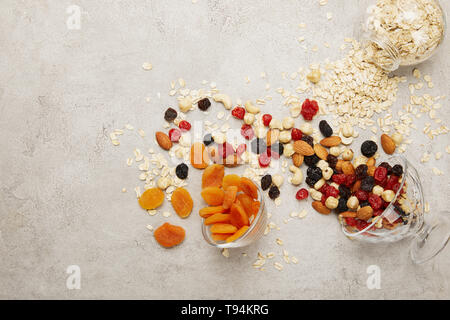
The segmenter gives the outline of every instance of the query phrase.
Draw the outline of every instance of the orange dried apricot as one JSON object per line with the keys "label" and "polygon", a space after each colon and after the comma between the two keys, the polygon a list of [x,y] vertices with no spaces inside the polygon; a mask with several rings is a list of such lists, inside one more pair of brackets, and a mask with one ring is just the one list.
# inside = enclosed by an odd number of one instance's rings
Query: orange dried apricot
{"label": "orange dried apricot", "polygon": [[234,202],[235,201],[238,190],[239,189],[235,186],[229,186],[224,192],[224,197],[222,206],[226,209],[230,208],[231,206]]}
{"label": "orange dried apricot", "polygon": [[230,210],[231,219],[230,220],[232,225],[237,226],[235,227],[240,228],[245,225],[249,225],[249,221],[248,216],[241,204],[237,202],[232,205],[232,206]]}
{"label": "orange dried apricot", "polygon": [[205,207],[199,210],[199,215],[204,218],[206,218],[214,214],[219,213],[224,213],[228,211],[229,210],[222,207],[224,206],[207,206],[209,207]]}
{"label": "orange dried apricot", "polygon": [[229,237],[225,240],[227,243],[232,242],[236,240],[242,236],[249,228],[249,226],[243,226],[236,232],[231,236]]}
{"label": "orange dried apricot", "polygon": [[222,234],[218,233],[213,233],[212,235],[211,233],[211,238],[215,241],[224,241],[228,238],[234,234],[230,233],[226,233]]}
{"label": "orange dried apricot", "polygon": [[215,223],[217,224],[213,224],[210,228],[211,233],[222,233],[220,234],[227,233],[234,233],[238,230],[235,226],[231,224],[221,223]]}
{"label": "orange dried apricot", "polygon": [[237,199],[240,203],[244,209],[248,216],[251,216],[253,212],[253,201],[254,201],[251,197],[244,193],[241,193],[237,195]]}
{"label": "orange dried apricot", "polygon": [[158,207],[163,203],[164,199],[164,194],[162,190],[158,188],[153,188],[146,190],[141,196],[138,201],[140,205],[143,209],[150,210],[154,209]]}
{"label": "orange dried apricot", "polygon": [[234,174],[228,174],[230,175],[225,175],[223,178],[222,185],[225,190],[230,186],[235,186],[239,187],[240,179],[240,178],[238,175]]}
{"label": "orange dried apricot", "polygon": [[190,160],[193,167],[199,169],[204,169],[208,166],[209,162],[209,158],[208,153],[204,144],[200,142],[196,142],[192,144],[190,154]]}
{"label": "orange dried apricot", "polygon": [[257,215],[258,211],[259,213],[260,206],[260,202],[258,201],[253,201],[252,206],[252,214]]}
{"label": "orange dried apricot", "polygon": [[250,179],[245,177],[241,177],[240,180],[239,187],[243,192],[251,197],[251,198],[256,199],[258,198],[258,190],[256,186]]}
{"label": "orange dried apricot", "polygon": [[202,188],[211,187],[209,186],[221,187],[222,185],[222,181],[224,177],[224,166],[219,164],[212,164],[214,165],[209,165],[205,170],[202,175]]}
{"label": "orange dried apricot", "polygon": [[230,214],[218,213],[215,214],[205,219],[204,222],[205,225],[209,225],[217,223],[229,223],[230,221]]}
{"label": "orange dried apricot", "polygon": [[154,233],[154,236],[157,242],[162,246],[168,248],[175,246],[179,244],[184,241],[185,235],[185,231],[182,227],[169,224],[170,223],[165,223],[157,228]]}
{"label": "orange dried apricot", "polygon": [[202,188],[201,195],[202,197],[207,204],[213,206],[217,206],[222,204],[223,203],[224,195],[224,191],[221,189],[217,187],[207,187],[203,189]]}
{"label": "orange dried apricot", "polygon": [[192,210],[193,206],[193,201],[188,191],[184,188],[177,188],[177,189],[173,191],[172,195],[171,200],[172,205],[175,211],[181,218],[185,218],[189,216]]}

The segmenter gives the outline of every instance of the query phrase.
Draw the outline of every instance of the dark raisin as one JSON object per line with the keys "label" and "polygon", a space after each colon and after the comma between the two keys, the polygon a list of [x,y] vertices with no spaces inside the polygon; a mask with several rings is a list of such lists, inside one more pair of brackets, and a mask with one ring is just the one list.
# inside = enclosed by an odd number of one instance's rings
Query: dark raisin
{"label": "dark raisin", "polygon": [[392,173],[392,169],[391,165],[386,162],[383,162],[378,165],[381,167],[383,167],[387,169],[387,174],[391,174]]}
{"label": "dark raisin", "polygon": [[187,165],[183,163],[182,163],[178,165],[177,164],[176,171],[176,175],[179,179],[183,179],[183,180],[187,178],[189,169]]}
{"label": "dark raisin", "polygon": [[333,130],[329,124],[328,124],[326,120],[321,120],[319,123],[319,127],[320,131],[325,137],[329,137],[333,134]]}
{"label": "dark raisin", "polygon": [[329,154],[327,156],[327,161],[329,166],[334,169],[336,166],[337,165],[338,159],[336,156]]}
{"label": "dark raisin", "polygon": [[339,197],[339,200],[337,210],[339,213],[344,212],[348,210],[347,203],[347,199],[341,197],[340,199]]}
{"label": "dark raisin", "polygon": [[205,98],[198,101],[198,108],[203,111],[206,111],[211,105],[211,103],[208,98]]}
{"label": "dark raisin", "polygon": [[312,147],[314,147],[314,140],[311,136],[304,134],[303,133],[301,140],[306,142]]}
{"label": "dark raisin", "polygon": [[270,187],[268,194],[270,198],[271,199],[273,200],[279,197],[280,193],[280,191],[278,187],[274,185]]}
{"label": "dark raisin", "polygon": [[361,208],[366,206],[370,206],[370,205],[369,201],[365,200],[365,201],[360,202],[360,204],[359,204]]}
{"label": "dark raisin", "polygon": [[265,142],[264,139],[257,138],[251,141],[251,149],[253,153],[259,154],[265,151],[266,151],[267,147]]}
{"label": "dark raisin", "polygon": [[341,198],[348,199],[351,195],[351,190],[347,187],[342,184],[338,187]]}
{"label": "dark raisin", "polygon": [[310,177],[306,177],[305,181],[309,187],[314,187],[315,183],[319,180],[314,180],[314,179]]}
{"label": "dark raisin", "polygon": [[403,167],[401,165],[397,164],[392,167],[392,174],[393,174],[399,177],[403,174]]}
{"label": "dark raisin", "polygon": [[371,176],[367,176],[361,180],[361,184],[360,189],[361,189],[368,192],[372,191],[372,190],[374,186],[375,181],[373,177]]}
{"label": "dark raisin", "polygon": [[317,181],[321,179],[322,177],[322,170],[320,168],[316,167],[309,167],[307,170],[307,176],[312,178],[313,179]]}
{"label": "dark raisin", "polygon": [[165,120],[169,122],[173,121],[177,116],[177,112],[176,110],[172,108],[168,108],[165,112],[164,117]]}
{"label": "dark raisin", "polygon": [[374,141],[370,140],[366,140],[361,146],[361,152],[364,156],[368,157],[372,157],[377,151],[378,147],[376,143]]}
{"label": "dark raisin", "polygon": [[365,164],[360,164],[355,170],[355,172],[357,180],[361,180],[367,176],[368,166]]}
{"label": "dark raisin", "polygon": [[314,155],[310,156],[304,156],[304,162],[307,166],[312,167],[310,166],[315,166],[320,159],[315,153]]}
{"label": "dark raisin", "polygon": [[270,147],[271,150],[278,153],[280,155],[282,155],[284,151],[284,145],[280,143],[277,142],[277,143],[272,144]]}
{"label": "dark raisin", "polygon": [[204,142],[205,146],[208,146],[214,142],[214,140],[211,134],[209,133],[207,133],[203,138],[203,144]]}
{"label": "dark raisin", "polygon": [[261,178],[261,187],[263,190],[267,190],[272,184],[272,177],[269,173]]}

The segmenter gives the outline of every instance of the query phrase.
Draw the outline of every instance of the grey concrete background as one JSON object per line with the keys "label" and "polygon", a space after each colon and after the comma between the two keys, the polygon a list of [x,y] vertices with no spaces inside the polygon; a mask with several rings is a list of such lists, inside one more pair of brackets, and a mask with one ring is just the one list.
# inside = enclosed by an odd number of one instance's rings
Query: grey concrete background
{"label": "grey concrete background", "polygon": [[[127,168],[125,162],[136,146],[144,150],[153,144],[151,136],[145,139],[129,134],[121,138],[121,147],[112,147],[108,137],[108,132],[129,122],[149,134],[161,126],[162,111],[175,100],[167,95],[170,81],[183,77],[191,88],[199,87],[203,79],[216,82],[221,89],[234,97],[255,98],[265,94],[264,83],[258,76],[265,70],[273,88],[288,84],[279,75],[328,57],[335,60],[344,54],[338,50],[345,36],[352,36],[352,22],[359,16],[363,6],[363,2],[330,0],[327,6],[319,8],[318,1],[224,1],[200,0],[195,5],[189,1],[55,1],[27,1],[1,0],[0,8],[0,299],[25,298],[134,298],[167,299],[173,298],[258,299],[336,298],[345,299],[450,298],[450,270],[449,249],[430,263],[417,266],[410,261],[408,254],[409,241],[376,246],[353,242],[344,237],[335,218],[314,214],[311,210],[305,219],[282,223],[292,209],[302,209],[292,198],[293,188],[286,183],[282,189],[283,205],[276,209],[271,202],[268,208],[281,228],[248,248],[232,251],[228,260],[202,240],[197,212],[202,203],[196,195],[194,212],[190,218],[182,221],[177,217],[148,216],[138,207],[133,190],[138,183],[138,169]],[[447,209],[450,192],[448,187],[449,157],[444,150],[449,142],[448,136],[441,136],[431,142],[419,132],[413,134],[414,145],[406,153],[422,172],[426,195],[433,212]],[[449,94],[450,45],[448,38],[441,51],[431,60],[420,66],[423,74],[430,74],[434,80],[433,94]],[[145,226],[149,224],[156,226],[166,220],[185,226],[188,234],[184,244],[172,250],[165,250],[158,246]],[[299,265],[286,265],[281,273],[270,264],[264,273],[251,268],[258,252],[276,251],[279,260],[281,248],[274,243],[277,236],[285,240],[284,248],[299,259]],[[67,290],[66,285],[66,268],[70,265],[81,266],[81,290]],[[68,30],[66,8],[74,3],[82,8],[81,30]],[[374,264],[381,267],[381,290],[368,290],[366,267]],[[421,164],[419,160],[424,150],[445,152],[442,160]],[[305,35],[307,48],[318,45],[320,52],[304,51],[295,39]],[[399,90],[398,109],[407,101],[407,89],[404,84]],[[190,171],[192,194],[198,189],[199,173]],[[438,114],[446,122],[450,119],[447,98]],[[446,172],[444,176],[436,177],[431,174],[432,165]],[[153,64],[153,70],[145,73],[140,66],[147,61]],[[278,108],[270,110],[280,117],[287,111]],[[411,68],[398,71],[411,78]],[[335,15],[330,22],[325,18],[328,10]],[[299,22],[307,22],[305,31],[298,28]],[[331,48],[323,48],[322,41],[329,41]],[[244,82],[246,76],[253,80],[249,85]],[[125,194],[120,193],[124,186],[130,191]]]}

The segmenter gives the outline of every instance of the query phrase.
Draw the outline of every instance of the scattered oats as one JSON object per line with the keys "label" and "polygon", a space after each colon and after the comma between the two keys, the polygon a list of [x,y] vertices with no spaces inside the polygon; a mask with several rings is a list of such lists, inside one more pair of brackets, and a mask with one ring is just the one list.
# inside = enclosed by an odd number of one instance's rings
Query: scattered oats
{"label": "scattered oats", "polygon": [[226,114],[222,111],[221,111],[217,114],[217,118],[220,119],[222,119],[225,115]]}
{"label": "scattered oats", "polygon": [[138,129],[138,132],[141,137],[145,137],[146,135],[144,130],[142,129]]}
{"label": "scattered oats", "polygon": [[429,161],[431,156],[431,154],[430,154],[426,152],[425,152],[422,157],[420,161],[422,162],[420,163],[425,163]]}
{"label": "scattered oats", "polygon": [[276,241],[277,244],[281,246],[283,245],[283,241],[279,238],[277,238]]}
{"label": "scattered oats", "polygon": [[301,36],[302,37],[298,37],[297,39],[299,43],[303,42],[305,39],[305,37]]}
{"label": "scattered oats", "polygon": [[446,152],[450,154],[450,145],[448,145],[445,150],[446,150]]}
{"label": "scattered oats", "polygon": [[117,140],[113,140],[111,141],[114,146],[116,146],[120,145],[120,142]]}
{"label": "scattered oats", "polygon": [[128,158],[127,161],[127,166],[131,166],[133,162],[133,159],[132,158]]}
{"label": "scattered oats", "polygon": [[135,190],[136,196],[138,199],[141,197],[141,193],[140,188],[138,185],[134,190]]}
{"label": "scattered oats", "polygon": [[129,130],[134,130],[134,127],[132,125],[128,124],[127,125],[126,123],[125,128]]}
{"label": "scattered oats", "polygon": [[274,266],[277,270],[282,271],[283,269],[283,265],[280,263],[276,262],[275,261]]}
{"label": "scattered oats", "polygon": [[443,172],[437,168],[435,167],[433,167],[432,170],[433,174],[437,175],[438,176],[444,175],[443,174]]}
{"label": "scattered oats", "polygon": [[164,211],[162,215],[167,218],[171,216],[171,212],[167,211],[165,211],[165,213]]}
{"label": "scattered oats", "polygon": [[290,217],[295,218],[293,217],[298,217],[299,213],[297,212],[291,212],[290,215]]}
{"label": "scattered oats", "polygon": [[152,70],[152,64],[148,62],[144,62],[146,63],[143,63],[142,68],[147,71]]}
{"label": "scattered oats", "polygon": [[148,225],[146,226],[149,231],[153,231],[154,229],[155,228],[151,225]]}
{"label": "scattered oats", "polygon": [[126,188],[122,188],[122,193],[126,193],[127,191],[127,189]]}
{"label": "scattered oats", "polygon": [[327,12],[326,15],[327,19],[330,20],[334,17],[333,16],[332,12]]}
{"label": "scattered oats", "polygon": [[321,6],[325,6],[328,2],[328,0],[319,0],[319,5]]}
{"label": "scattered oats", "polygon": [[229,258],[230,254],[229,255],[229,250],[227,248],[223,248],[222,251],[223,252],[221,252],[224,257]]}
{"label": "scattered oats", "polygon": [[264,79],[265,77],[266,79],[266,73],[265,72],[261,72],[260,77]]}
{"label": "scattered oats", "polygon": [[307,215],[307,211],[304,209],[298,214],[298,218],[303,218]]}
{"label": "scattered oats", "polygon": [[279,197],[275,199],[274,202],[277,207],[281,205],[281,198]]}
{"label": "scattered oats", "polygon": [[254,264],[253,262],[253,267],[259,269],[257,268],[261,268],[266,262],[266,260],[264,259],[258,259]]}
{"label": "scattered oats", "polygon": [[425,202],[424,210],[427,214],[430,210],[430,207],[429,202]]}
{"label": "scattered oats", "polygon": [[153,216],[157,214],[157,210],[153,209],[151,210],[147,210],[148,214],[151,216]]}
{"label": "scattered oats", "polygon": [[437,152],[435,155],[435,159],[438,160],[442,158],[442,152]]}
{"label": "scattered oats", "polygon": [[250,79],[247,75],[245,78],[245,80],[247,84],[250,83]]}
{"label": "scattered oats", "polygon": [[298,24],[299,28],[306,28],[306,24],[304,23],[300,23]]}
{"label": "scattered oats", "polygon": [[314,52],[317,52],[319,49],[317,45],[316,45],[314,46],[313,46],[311,50]]}

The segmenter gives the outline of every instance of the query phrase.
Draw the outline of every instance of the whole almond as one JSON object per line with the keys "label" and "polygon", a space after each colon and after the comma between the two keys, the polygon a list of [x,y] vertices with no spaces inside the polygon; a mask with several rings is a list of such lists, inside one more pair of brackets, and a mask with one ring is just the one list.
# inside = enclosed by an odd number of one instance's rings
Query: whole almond
{"label": "whole almond", "polygon": [[346,212],[342,212],[341,215],[340,213],[341,217],[346,218],[355,218],[356,216],[356,212],[352,211],[344,211]]}
{"label": "whole almond", "polygon": [[357,211],[356,216],[359,219],[367,221],[369,219],[373,216],[373,209],[369,206],[364,206]]}
{"label": "whole almond", "polygon": [[300,167],[302,164],[304,160],[304,156],[300,154],[296,153],[292,155],[292,159],[293,163],[296,167]]}
{"label": "whole almond", "polygon": [[300,154],[304,156],[311,156],[315,153],[313,148],[306,142],[302,140],[298,140],[294,142],[294,148],[295,152]]}
{"label": "whole almond", "polygon": [[321,201],[316,201],[312,202],[312,207],[318,212],[326,215],[331,213],[331,210],[324,205],[323,205]]}
{"label": "whole almond", "polygon": [[347,175],[354,174],[355,174],[355,170],[354,167],[350,161],[344,161],[342,165],[342,172]]}
{"label": "whole almond", "polygon": [[382,134],[381,137],[381,145],[383,149],[386,154],[392,154],[395,152],[396,146],[396,145],[393,139],[389,136],[385,134]]}
{"label": "whole almond", "polygon": [[159,131],[155,133],[156,140],[158,144],[162,149],[166,150],[170,150],[172,146],[172,142],[167,134]]}
{"label": "whole almond", "polygon": [[342,171],[342,166],[344,162],[344,160],[339,159],[336,164],[336,170],[341,171]]}
{"label": "whole almond", "polygon": [[269,146],[270,146],[274,143],[278,141],[279,136],[280,132],[278,129],[270,129],[267,133],[266,141],[266,145]]}
{"label": "whole almond", "polygon": [[315,144],[314,146],[314,150],[317,156],[321,159],[326,161],[327,159],[328,153],[326,149],[321,145],[319,144]]}
{"label": "whole almond", "polygon": [[332,136],[325,138],[320,141],[320,144],[325,147],[332,147],[340,145],[342,140],[341,139],[339,136]]}

